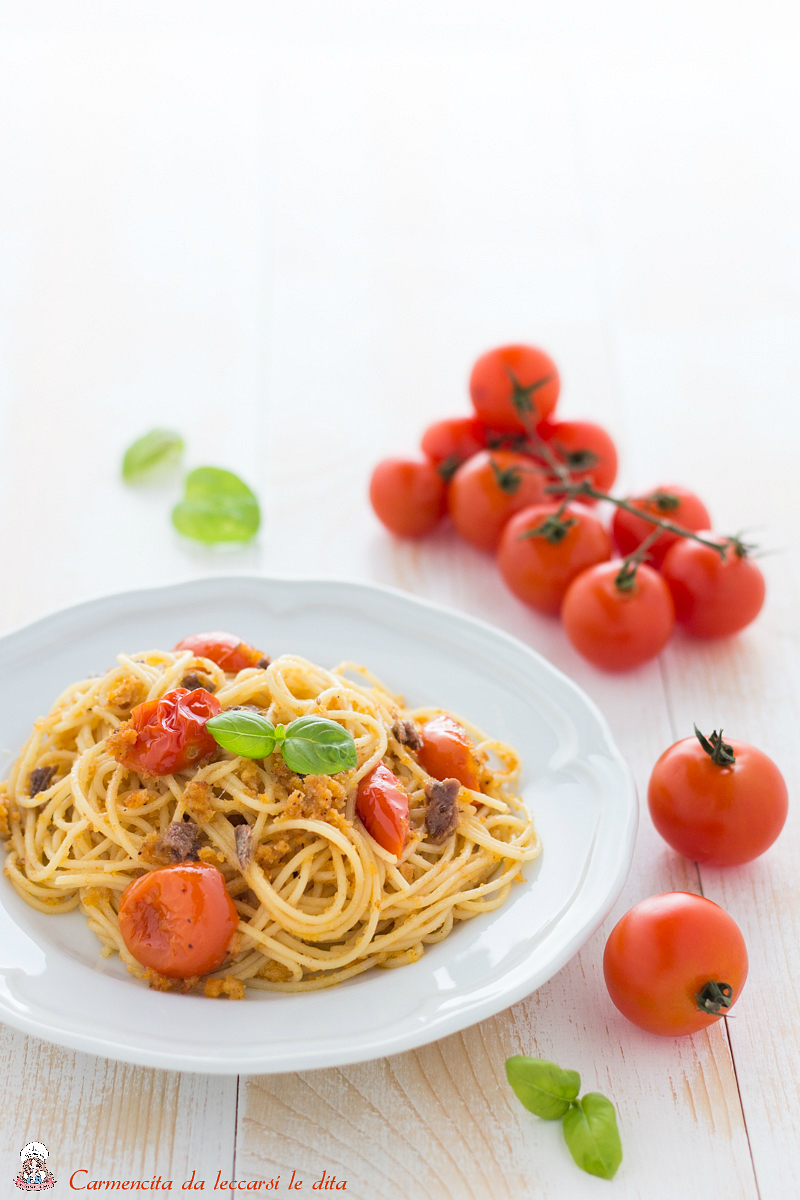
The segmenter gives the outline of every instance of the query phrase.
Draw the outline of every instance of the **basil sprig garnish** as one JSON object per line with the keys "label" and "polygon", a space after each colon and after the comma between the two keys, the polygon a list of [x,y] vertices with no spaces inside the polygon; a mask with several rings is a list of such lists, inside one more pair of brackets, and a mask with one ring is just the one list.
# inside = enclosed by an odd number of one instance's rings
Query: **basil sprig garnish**
{"label": "basil sprig garnish", "polygon": [[528,1110],[545,1119],[562,1119],[565,1142],[576,1164],[586,1172],[607,1179],[613,1178],[622,1160],[622,1150],[614,1105],[600,1093],[587,1093],[579,1100],[580,1078],[578,1072],[562,1069],[550,1061],[517,1055],[506,1060],[506,1073],[511,1086],[522,1103]]}
{"label": "basil sprig garnish", "polygon": [[280,724],[275,726],[264,716],[251,710],[235,709],[222,712],[208,721],[206,727],[221,747],[237,755],[250,758],[265,758],[279,748],[287,767],[299,774],[332,775],[357,766],[357,753],[354,740],[349,731],[334,721],[318,716],[299,717],[286,726]]}
{"label": "basil sprig garnish", "polygon": [[284,760],[289,768],[299,774],[316,774],[328,775],[357,766],[357,754],[354,739],[347,729],[335,722],[318,716],[305,716],[296,719],[287,727],[281,749]]}
{"label": "basil sprig garnish", "polygon": [[249,758],[264,758],[272,753],[276,744],[276,729],[263,715],[247,710],[230,710],[222,712],[206,722],[206,727],[221,747],[235,754]]}
{"label": "basil sprig garnish", "polygon": [[126,483],[135,483],[161,468],[174,463],[180,458],[184,448],[184,442],[181,436],[173,431],[161,429],[153,429],[139,438],[126,450],[122,464],[122,476]]}

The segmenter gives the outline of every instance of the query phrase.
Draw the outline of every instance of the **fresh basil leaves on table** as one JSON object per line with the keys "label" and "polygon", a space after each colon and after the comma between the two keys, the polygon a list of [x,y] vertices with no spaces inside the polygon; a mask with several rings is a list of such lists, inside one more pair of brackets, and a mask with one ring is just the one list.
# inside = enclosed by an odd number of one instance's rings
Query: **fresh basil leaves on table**
{"label": "fresh basil leaves on table", "polygon": [[565,1142],[576,1164],[586,1172],[609,1180],[614,1176],[622,1160],[622,1150],[614,1105],[600,1093],[587,1093],[579,1100],[580,1078],[578,1072],[562,1069],[550,1061],[517,1055],[506,1060],[507,1079],[520,1101],[527,1109],[543,1119],[562,1119]]}
{"label": "fresh basil leaves on table", "polygon": [[208,721],[206,727],[220,746],[232,753],[251,758],[264,758],[278,748],[289,768],[299,774],[332,775],[357,766],[357,753],[354,739],[348,730],[334,721],[318,716],[301,716],[286,726],[275,726],[265,717],[251,710],[234,709],[223,712]]}
{"label": "fresh basil leaves on table", "polygon": [[244,542],[252,538],[260,527],[260,511],[257,498],[248,485],[232,472],[214,467],[199,467],[186,477],[184,498],[173,509],[172,520],[176,529],[185,536],[207,543]]}
{"label": "fresh basil leaves on table", "polygon": [[178,433],[163,429],[153,429],[136,440],[125,452],[122,465],[122,476],[126,483],[137,483],[157,470],[177,462],[184,449],[184,441]]}
{"label": "fresh basil leaves on table", "polygon": [[559,1119],[569,1110],[571,1102],[576,1099],[580,1088],[580,1077],[577,1072],[562,1069],[552,1062],[519,1055],[507,1059],[506,1071],[509,1082],[520,1100],[527,1109],[543,1119]]}
{"label": "fresh basil leaves on table", "polygon": [[603,1178],[612,1179],[623,1158],[614,1105],[600,1093],[586,1093],[580,1101],[575,1101],[563,1117],[563,1129],[565,1140],[574,1160],[584,1171]]}
{"label": "fresh basil leaves on table", "polygon": [[[172,524],[184,536],[208,544],[227,543],[243,543],[252,539],[260,527],[261,517],[258,499],[249,486],[234,473],[217,467],[200,467],[190,472],[185,479],[183,499],[172,510]],[[125,452],[122,465],[122,477],[126,483],[137,483],[179,459],[185,447],[181,435],[169,430],[153,429],[135,441]]]}

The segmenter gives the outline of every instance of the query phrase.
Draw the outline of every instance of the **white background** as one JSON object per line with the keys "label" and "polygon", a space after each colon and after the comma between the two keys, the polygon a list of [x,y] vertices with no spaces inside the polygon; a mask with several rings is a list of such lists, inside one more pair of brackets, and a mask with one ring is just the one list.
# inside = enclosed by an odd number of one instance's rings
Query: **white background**
{"label": "white background", "polygon": [[[800,676],[796,534],[800,448],[800,156],[800,18],[788,3],[415,3],[33,3],[0,5],[0,551],[5,569],[0,621],[5,629],[94,594],[232,570],[357,577],[392,583],[486,617],[534,645],[579,681],[602,706],[643,790],[655,757],[695,722],[756,743],[776,758],[793,786]],[[601,980],[602,930],[551,984],[507,1014],[429,1049],[365,1067],[273,1079],[207,1080],[115,1066],[2,1032],[2,1158],[13,1178],[19,1146],[35,1135],[52,1147],[57,1177],[85,1164],[97,1178],[229,1173],[242,1177],[336,1172],[358,1197],[591,1197],[610,1187],[574,1169],[557,1132],[521,1111],[501,1078],[504,1055],[523,1049],[571,1066],[618,1103],[625,1153],[615,1197],[790,1196],[800,1155],[798,1004],[797,818],[763,860],[732,872],[698,872],[666,849],[644,815],[634,869],[617,913],[656,890],[701,888],[735,915],[751,948],[751,980],[729,1026],[674,1043],[638,1033],[612,1009]],[[674,641],[660,662],[617,680],[595,672],[572,653],[557,624],[531,614],[506,593],[490,562],[443,531],[422,545],[396,544],[377,526],[364,497],[371,465],[384,454],[412,452],[429,421],[466,410],[470,361],[490,344],[519,339],[546,346],[563,372],[562,413],[604,422],[620,445],[623,489],[680,481],[703,495],[721,532],[756,527],[770,586],[767,608],[750,632],[724,645]],[[188,439],[187,463],[231,467],[259,492],[265,522],[256,545],[227,554],[182,544],[167,520],[178,486],[126,490],[118,478],[124,446],[154,424],[175,426]]]}

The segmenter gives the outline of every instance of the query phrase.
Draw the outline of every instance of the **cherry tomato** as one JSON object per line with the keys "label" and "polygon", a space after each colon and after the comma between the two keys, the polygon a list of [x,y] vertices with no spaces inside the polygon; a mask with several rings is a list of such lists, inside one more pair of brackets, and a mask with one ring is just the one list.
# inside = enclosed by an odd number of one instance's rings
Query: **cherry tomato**
{"label": "cherry tomato", "polygon": [[383,524],[396,536],[414,538],[425,536],[433,530],[446,510],[446,494],[445,483],[440,473],[432,463],[395,459],[385,459],[376,466],[372,474],[369,491],[372,507]]}
{"label": "cherry tomato", "polygon": [[[537,433],[548,443],[572,473],[576,480],[588,480],[599,490],[608,491],[617,476],[617,452],[611,437],[600,425],[582,421],[569,421],[551,422],[547,421],[538,426]],[[584,502],[595,504],[593,498],[586,498]]]}
{"label": "cherry tomato", "polygon": [[788,795],[785,782],[775,763],[757,748],[738,741],[726,743],[714,732],[708,740],[698,734],[676,743],[661,755],[653,770],[648,787],[648,804],[655,827],[671,847],[691,860],[717,866],[737,865],[748,862],[762,854],[775,841],[784,825],[788,810]]}
{"label": "cherry tomato", "polygon": [[133,708],[131,715],[131,725],[137,736],[127,747],[121,761],[123,765],[144,774],[159,776],[170,774],[197,765],[216,750],[217,744],[212,735],[206,728],[206,722],[222,710],[218,699],[201,687],[190,692],[181,687],[168,692],[158,700],[147,701]]}
{"label": "cherry tomato", "polygon": [[120,930],[126,947],[140,964],[170,978],[186,978],[202,975],[219,967],[225,958],[239,918],[220,871],[214,866],[200,862],[187,862],[153,870],[130,883],[122,894],[119,909]]}
{"label": "cherry tomato", "polygon": [[509,345],[489,351],[479,358],[472,369],[469,385],[473,405],[478,416],[484,425],[496,430],[520,432],[527,431],[547,418],[556,405],[560,386],[559,374],[554,362],[544,351],[527,345]]}
{"label": "cherry tomato", "polygon": [[223,632],[213,632],[191,635],[183,639],[174,647],[175,651],[189,651],[196,657],[205,658],[213,662],[226,672],[238,672],[244,669],[259,666],[265,659],[263,652],[242,641],[235,635]]}
{"label": "cherry tomato", "polygon": [[622,1014],[644,1030],[664,1036],[677,1036],[694,1033],[718,1021],[739,996],[748,974],[748,955],[740,929],[726,911],[708,899],[690,893],[674,892],[651,897],[634,906],[614,927],[606,944],[603,963],[606,984],[612,1001]]}
{"label": "cherry tomato", "polygon": [[448,714],[440,714],[427,721],[420,730],[422,746],[417,755],[419,763],[428,774],[439,780],[455,778],[464,786],[475,791],[480,791],[480,767],[474,753],[474,744],[461,724]]}
{"label": "cherry tomato", "polygon": [[359,782],[356,799],[356,812],[370,835],[383,848],[398,857],[402,854],[409,828],[409,811],[408,798],[397,778],[382,762]]}
{"label": "cherry tomato", "polygon": [[486,447],[486,430],[482,423],[475,418],[450,418],[438,422],[428,427],[421,440],[421,448],[426,457],[437,466],[443,478],[449,479],[461,463]]}
{"label": "cherry tomato", "polygon": [[[691,531],[699,531],[709,526],[710,518],[706,507],[696,495],[684,488],[676,485],[663,485],[642,496],[629,498],[629,502],[637,508],[663,520],[669,521]],[[633,552],[652,531],[653,524],[623,509],[616,509],[612,523],[612,531],[617,545],[623,556]],[[662,562],[669,548],[677,541],[681,540],[678,534],[664,531],[648,550],[647,562],[658,567]]]}
{"label": "cherry tomato", "polygon": [[448,504],[455,528],[466,540],[483,550],[496,551],[503,528],[513,514],[530,505],[544,502],[549,498],[545,490],[548,482],[544,474],[537,472],[529,457],[507,451],[481,451],[462,465],[454,475],[448,491]]}
{"label": "cherry tomato", "polygon": [[570,505],[559,519],[555,517],[559,506],[554,503],[526,508],[511,518],[504,528],[498,552],[498,565],[506,584],[519,599],[541,612],[554,614],[558,613],[568,586],[579,573],[590,566],[611,558],[611,538],[597,517],[579,505]]}
{"label": "cherry tomato", "polygon": [[662,565],[662,573],[672,594],[677,619],[690,634],[699,637],[720,637],[734,634],[752,622],[761,610],[765,596],[765,582],[761,571],[752,559],[738,549],[740,543],[704,531],[704,537],[718,541],[727,541],[728,548],[724,556],[712,548],[688,539],[682,539],[671,547]]}
{"label": "cherry tomato", "polygon": [[669,590],[659,574],[645,565],[638,566],[632,586],[624,591],[616,583],[623,563],[619,559],[589,568],[578,575],[569,586],[563,601],[561,615],[566,633],[574,647],[591,662],[604,669],[614,671],[633,668],[656,656],[668,641],[674,626],[674,608]]}

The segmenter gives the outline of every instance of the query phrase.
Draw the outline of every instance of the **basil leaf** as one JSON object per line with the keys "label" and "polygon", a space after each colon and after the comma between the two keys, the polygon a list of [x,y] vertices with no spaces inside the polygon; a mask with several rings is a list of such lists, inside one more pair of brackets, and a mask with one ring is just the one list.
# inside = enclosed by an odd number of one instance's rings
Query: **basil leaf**
{"label": "basil leaf", "polygon": [[172,431],[161,429],[153,429],[135,441],[125,452],[122,464],[122,476],[126,483],[137,482],[157,468],[177,462],[184,450],[184,442],[180,435]]}
{"label": "basil leaf", "polygon": [[545,1119],[557,1119],[566,1113],[577,1096],[580,1088],[580,1077],[577,1072],[562,1069],[552,1062],[516,1054],[506,1061],[507,1078],[517,1097],[528,1110]]}
{"label": "basil leaf", "polygon": [[260,526],[260,512],[257,498],[248,486],[232,472],[214,467],[200,467],[189,473],[185,483],[185,497],[173,508],[172,521],[177,530],[185,536],[207,543],[234,542],[245,542],[254,536]]}
{"label": "basil leaf", "polygon": [[600,1093],[586,1093],[581,1100],[576,1102],[564,1116],[563,1123],[564,1138],[576,1164],[586,1172],[605,1179],[612,1179],[622,1161],[622,1150],[614,1105]]}
{"label": "basil leaf", "polygon": [[357,763],[357,753],[354,739],[348,730],[334,721],[316,716],[304,716],[296,719],[287,726],[285,739],[282,746],[283,758],[289,768],[299,774],[331,775],[355,767]]}
{"label": "basil leaf", "polygon": [[271,754],[275,748],[276,738],[275,729],[271,722],[259,713],[248,710],[229,710],[221,713],[206,722],[206,727],[221,747],[235,754],[249,758],[262,758]]}

